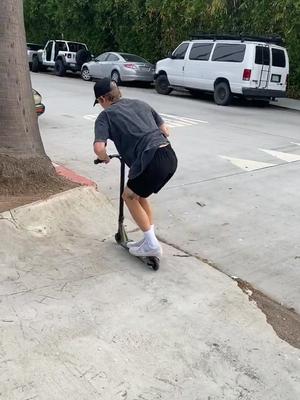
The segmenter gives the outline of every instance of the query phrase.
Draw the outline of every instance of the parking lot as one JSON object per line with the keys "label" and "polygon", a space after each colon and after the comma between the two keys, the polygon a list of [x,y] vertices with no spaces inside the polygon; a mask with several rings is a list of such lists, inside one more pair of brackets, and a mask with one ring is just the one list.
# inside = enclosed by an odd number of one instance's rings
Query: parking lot
{"label": "parking lot", "polygon": [[[251,103],[235,101],[230,107],[218,107],[209,96],[194,98],[188,94],[175,92],[168,96],[158,95],[153,88],[126,86],[121,88],[124,97],[137,98],[148,102],[159,112],[171,128],[171,141],[179,160],[179,167],[175,176],[161,193],[153,198],[158,234],[163,241],[174,245],[189,254],[193,254],[231,276],[239,277],[279,302],[300,312],[299,268],[300,263],[299,225],[300,183],[299,179],[300,145],[300,112],[274,107],[260,108]],[[61,78],[49,73],[32,74],[32,86],[42,94],[46,112],[38,121],[46,151],[53,161],[63,165],[97,182],[100,189],[117,205],[119,178],[119,164],[113,161],[107,166],[93,166],[93,123],[100,110],[99,106],[93,108],[93,83],[84,81],[73,75]]]}

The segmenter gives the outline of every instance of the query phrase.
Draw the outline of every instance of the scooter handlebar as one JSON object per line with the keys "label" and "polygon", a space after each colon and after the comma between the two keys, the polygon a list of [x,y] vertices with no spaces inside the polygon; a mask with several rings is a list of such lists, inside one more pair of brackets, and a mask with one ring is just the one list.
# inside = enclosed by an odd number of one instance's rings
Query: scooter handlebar
{"label": "scooter handlebar", "polygon": [[[109,157],[110,159],[115,158],[121,159],[121,156],[118,154],[111,154],[113,155],[109,155]],[[94,160],[94,164],[96,165],[104,162],[105,161],[98,159],[100,158],[98,158]]]}

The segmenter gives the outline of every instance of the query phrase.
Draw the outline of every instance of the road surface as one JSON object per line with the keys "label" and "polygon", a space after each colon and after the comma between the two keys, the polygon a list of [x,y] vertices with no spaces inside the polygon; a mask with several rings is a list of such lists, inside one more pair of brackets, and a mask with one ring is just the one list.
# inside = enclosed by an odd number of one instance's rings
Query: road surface
{"label": "road surface", "polygon": [[[229,107],[216,106],[210,98],[195,99],[185,93],[174,93],[169,96],[158,95],[153,88],[122,87],[123,96],[140,99],[148,102],[161,114],[171,128],[171,141],[179,160],[178,172],[159,195],[153,197],[157,233],[166,242],[209,262],[228,275],[241,278],[277,301],[300,312],[300,112],[275,107],[261,108],[242,102],[238,102]],[[79,77],[69,76],[61,78],[48,73],[32,74],[32,84],[43,96],[47,111],[39,120],[42,137],[47,153],[52,160],[96,181],[102,191],[117,205],[119,178],[119,166],[117,160],[106,166],[94,166],[92,146],[93,138],[93,123],[100,110],[99,106],[93,108],[93,82],[83,82]]]}

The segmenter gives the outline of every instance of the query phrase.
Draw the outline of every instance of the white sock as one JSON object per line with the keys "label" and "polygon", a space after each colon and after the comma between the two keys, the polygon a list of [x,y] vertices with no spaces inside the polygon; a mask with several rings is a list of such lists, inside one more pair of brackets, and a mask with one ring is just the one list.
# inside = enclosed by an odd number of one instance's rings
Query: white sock
{"label": "white sock", "polygon": [[157,247],[158,243],[158,241],[156,237],[154,232],[154,228],[149,228],[151,229],[145,232],[144,233],[145,240],[150,247]]}
{"label": "white sock", "polygon": [[153,224],[151,225],[150,226],[150,230],[154,231],[154,224]]}

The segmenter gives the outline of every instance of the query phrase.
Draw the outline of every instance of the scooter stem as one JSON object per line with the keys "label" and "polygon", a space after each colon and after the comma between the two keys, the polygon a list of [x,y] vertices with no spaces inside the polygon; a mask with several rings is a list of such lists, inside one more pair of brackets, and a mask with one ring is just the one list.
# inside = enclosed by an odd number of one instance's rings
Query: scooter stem
{"label": "scooter stem", "polygon": [[120,190],[119,209],[119,224],[124,222],[124,201],[122,195],[124,191],[125,181],[125,163],[122,158],[121,160],[120,158]]}
{"label": "scooter stem", "polygon": [[122,196],[123,194],[125,183],[125,163],[121,157],[120,162],[120,193],[119,206],[118,237],[120,241],[120,243],[122,243],[126,244],[128,241],[128,237],[125,228],[123,224],[124,220],[124,201]]}

